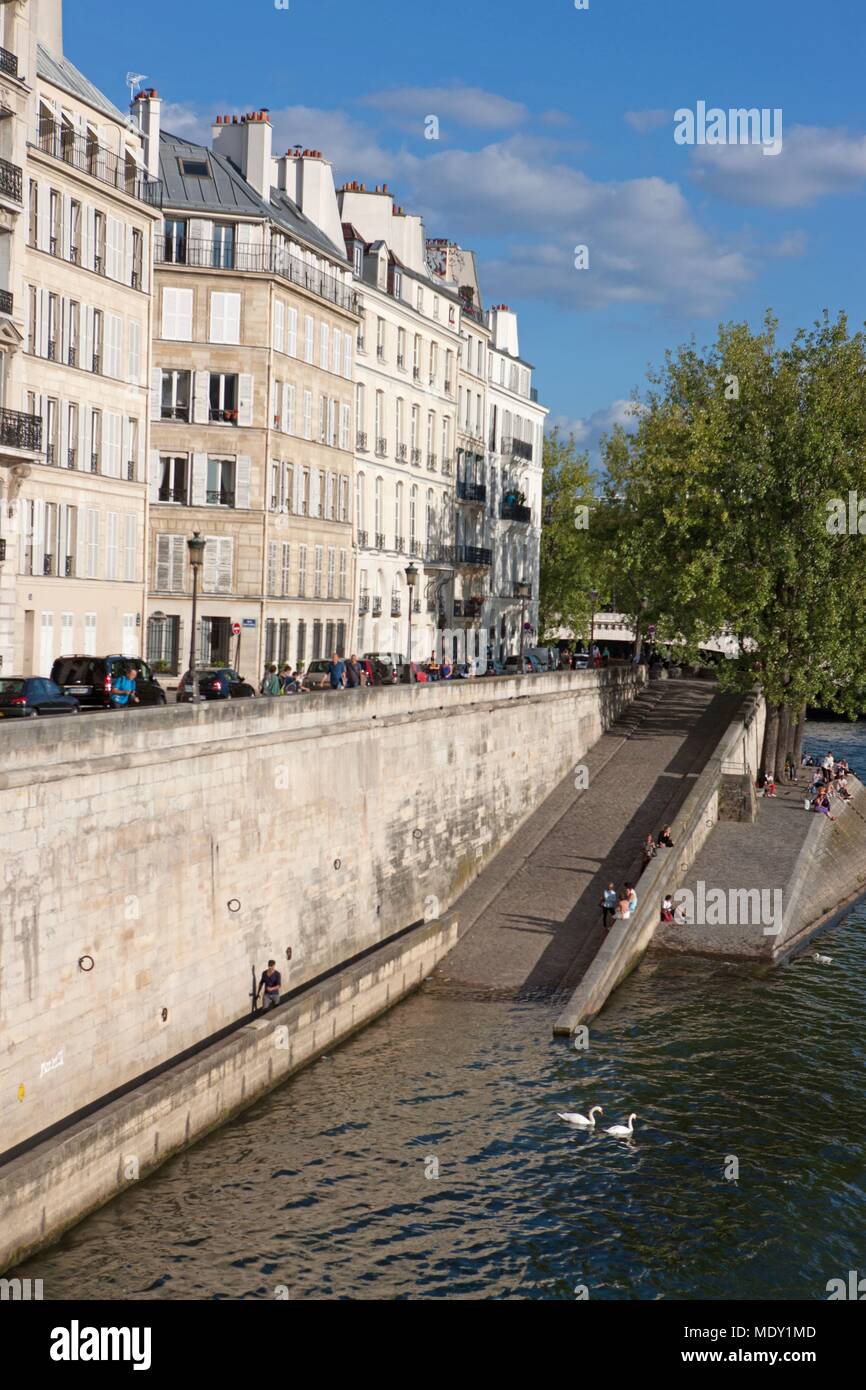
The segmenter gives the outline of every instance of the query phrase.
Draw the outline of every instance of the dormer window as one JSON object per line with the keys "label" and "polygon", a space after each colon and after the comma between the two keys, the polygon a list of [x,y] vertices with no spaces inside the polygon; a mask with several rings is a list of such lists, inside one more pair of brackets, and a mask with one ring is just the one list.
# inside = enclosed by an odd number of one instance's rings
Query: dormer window
{"label": "dormer window", "polygon": [[391,292],[394,297],[398,299],[402,298],[402,273],[400,269],[393,267],[391,273]]}
{"label": "dormer window", "polygon": [[359,243],[354,243],[353,252],[353,264],[355,277],[362,278],[363,274],[363,246]]}

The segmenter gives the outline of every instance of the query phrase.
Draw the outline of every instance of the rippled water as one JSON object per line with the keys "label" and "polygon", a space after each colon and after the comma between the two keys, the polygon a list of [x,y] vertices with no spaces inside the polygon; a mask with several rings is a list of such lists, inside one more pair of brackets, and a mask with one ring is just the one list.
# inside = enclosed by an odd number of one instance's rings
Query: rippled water
{"label": "rippled water", "polygon": [[[572,1298],[582,1284],[593,1298],[826,1298],[826,1280],[866,1268],[866,1215],[863,1012],[866,989],[866,909],[861,905],[819,940],[832,965],[816,963],[813,948],[777,969],[654,956],[620,989],[593,1025],[587,1053],[551,1038],[553,1008],[549,999],[516,1002],[454,995],[435,981],[358,1036],[84,1223],[19,1272],[44,1279],[48,1298],[273,1298],[281,1285],[291,1298]],[[602,1103],[604,1125],[638,1112],[632,1143],[572,1131],[555,1118],[558,1108],[586,1108]],[[810,747],[844,752],[866,771],[866,728],[818,725],[810,729]],[[740,1166],[737,1181],[725,1177],[734,1157]]]}

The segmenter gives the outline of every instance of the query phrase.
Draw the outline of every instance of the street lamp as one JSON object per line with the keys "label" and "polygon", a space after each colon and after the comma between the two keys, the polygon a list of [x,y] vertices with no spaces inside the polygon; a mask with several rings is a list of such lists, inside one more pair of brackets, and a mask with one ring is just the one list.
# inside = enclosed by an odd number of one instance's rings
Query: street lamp
{"label": "street lamp", "polygon": [[642,631],[643,625],[643,615],[650,602],[649,596],[643,595],[640,600],[637,622],[637,629],[634,656],[633,660],[635,665],[639,665],[642,651],[642,647],[643,635]]}
{"label": "street lamp", "polygon": [[599,593],[597,589],[593,588],[590,592],[592,603],[591,631],[590,638],[590,662],[592,659],[592,653],[594,645],[594,629]]}
{"label": "street lamp", "polygon": [[414,594],[419,572],[415,564],[411,562],[405,569],[406,578],[409,591],[408,614],[408,683],[413,684],[412,657],[412,612],[414,600]]}
{"label": "street lamp", "polygon": [[192,692],[191,698],[193,703],[199,703],[200,697],[196,675],[196,643],[197,609],[198,575],[203,563],[206,543],[198,530],[187,541],[189,559],[193,574],[192,617],[190,643],[190,659],[189,663]]}
{"label": "street lamp", "polygon": [[520,661],[520,675],[524,674],[524,654],[526,602],[532,595],[532,585],[524,580],[515,582],[515,597],[521,599]]}

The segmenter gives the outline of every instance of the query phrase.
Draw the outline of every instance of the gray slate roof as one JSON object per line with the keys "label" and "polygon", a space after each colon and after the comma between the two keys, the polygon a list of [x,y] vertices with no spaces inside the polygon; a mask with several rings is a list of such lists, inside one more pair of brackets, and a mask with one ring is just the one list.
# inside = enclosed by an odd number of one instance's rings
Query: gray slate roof
{"label": "gray slate roof", "polygon": [[[160,177],[163,182],[163,209],[227,215],[232,214],[271,219],[295,239],[346,264],[345,248],[337,248],[324,233],[308,219],[284,191],[272,187],[270,205],[265,202],[228,159],[208,147],[162,132],[160,142]],[[208,178],[195,177],[182,173],[181,160],[191,160],[207,163],[210,173]]]}
{"label": "gray slate roof", "polygon": [[37,72],[39,77],[53,84],[107,116],[124,124],[129,119],[65,57],[57,56],[39,42],[37,57]]}

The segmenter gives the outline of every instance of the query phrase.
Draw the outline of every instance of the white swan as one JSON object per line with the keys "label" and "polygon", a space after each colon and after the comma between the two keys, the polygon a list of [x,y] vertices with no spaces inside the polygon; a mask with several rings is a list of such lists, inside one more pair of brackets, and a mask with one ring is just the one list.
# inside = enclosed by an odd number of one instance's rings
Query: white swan
{"label": "white swan", "polygon": [[595,1106],[590,1109],[588,1117],[576,1112],[558,1113],[558,1117],[567,1123],[577,1127],[594,1128],[596,1123],[595,1118],[595,1113],[603,1113],[602,1106]]}
{"label": "white swan", "polygon": [[634,1129],[634,1122],[637,1117],[636,1114],[630,1114],[627,1125],[620,1124],[611,1127],[603,1131],[608,1135],[619,1138],[629,1138],[633,1135]]}
{"label": "white swan", "polygon": [[827,965],[832,964],[833,958],[827,956],[819,953],[816,951],[814,955],[814,961],[823,965]]}

